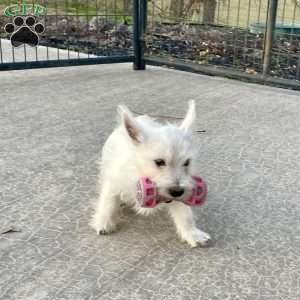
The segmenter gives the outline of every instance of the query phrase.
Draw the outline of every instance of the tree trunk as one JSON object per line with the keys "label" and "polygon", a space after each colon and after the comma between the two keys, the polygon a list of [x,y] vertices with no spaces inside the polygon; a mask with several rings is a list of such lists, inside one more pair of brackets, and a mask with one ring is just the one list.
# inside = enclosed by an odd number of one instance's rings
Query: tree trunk
{"label": "tree trunk", "polygon": [[215,14],[217,3],[217,1],[215,0],[204,0],[203,3],[203,23],[208,24],[214,24]]}
{"label": "tree trunk", "polygon": [[131,6],[132,0],[123,0],[124,2],[124,12],[129,15],[131,14]]}
{"label": "tree trunk", "polygon": [[170,16],[173,18],[177,19],[183,16],[184,0],[171,0],[170,9]]}

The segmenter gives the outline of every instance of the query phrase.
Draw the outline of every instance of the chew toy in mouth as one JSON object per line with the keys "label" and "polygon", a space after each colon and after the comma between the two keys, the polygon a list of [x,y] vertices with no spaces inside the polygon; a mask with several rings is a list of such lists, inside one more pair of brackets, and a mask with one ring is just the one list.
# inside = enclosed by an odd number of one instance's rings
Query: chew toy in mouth
{"label": "chew toy in mouth", "polygon": [[169,203],[173,201],[179,201],[187,205],[191,206],[195,206],[204,204],[206,200],[207,192],[207,186],[203,179],[197,176],[193,176],[195,183],[191,196],[185,199],[168,198],[161,195],[159,195],[157,187],[155,183],[148,177],[141,177],[137,184],[137,199],[139,203],[142,207],[148,208],[152,208],[156,206],[161,203]]}

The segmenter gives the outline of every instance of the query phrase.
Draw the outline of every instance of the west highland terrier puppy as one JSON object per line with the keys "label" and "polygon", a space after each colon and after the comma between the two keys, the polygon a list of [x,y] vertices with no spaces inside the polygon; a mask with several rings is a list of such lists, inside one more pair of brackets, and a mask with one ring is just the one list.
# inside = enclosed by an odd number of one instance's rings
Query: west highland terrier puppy
{"label": "west highland terrier puppy", "polygon": [[193,165],[195,154],[195,148],[193,147],[192,130],[196,115],[194,101],[190,101],[188,112],[180,125],[161,124],[147,116],[134,117],[127,107],[120,105],[118,109],[121,117],[121,125],[111,133],[103,148],[100,166],[99,187],[99,196],[91,222],[91,226],[96,230],[97,234],[109,234],[115,230],[118,222],[118,213],[122,203],[126,203],[133,207],[138,214],[149,215],[161,209],[166,209],[174,222],[180,239],[186,242],[193,247],[200,245],[207,245],[210,240],[210,236],[196,227],[191,207],[179,201],[167,201],[170,203],[162,203],[153,208],[144,208],[138,203],[136,195],[137,191],[137,183],[141,177],[151,178],[156,184],[159,194],[171,200],[179,200],[191,196],[194,183],[192,176],[197,174],[193,170]]}

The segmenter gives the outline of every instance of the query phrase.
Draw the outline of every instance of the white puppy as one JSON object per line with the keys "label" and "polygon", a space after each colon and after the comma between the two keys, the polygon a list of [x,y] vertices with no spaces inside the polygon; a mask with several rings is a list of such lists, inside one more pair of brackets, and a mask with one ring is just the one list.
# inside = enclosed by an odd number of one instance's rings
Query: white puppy
{"label": "white puppy", "polygon": [[192,170],[195,153],[191,134],[193,124],[195,120],[195,102],[191,101],[186,115],[180,126],[167,124],[163,125],[156,122],[148,116],[142,116],[135,118],[125,106],[119,106],[119,112],[121,116],[121,125],[110,135],[103,148],[100,167],[99,186],[99,197],[91,223],[97,234],[107,234],[115,231],[118,220],[118,212],[121,203],[126,203],[134,207],[137,213],[148,215],[160,209],[167,209],[175,224],[179,237],[194,247],[198,244],[205,245],[209,242],[210,236],[196,227],[191,208],[177,200],[170,203],[162,203],[154,208],[141,208],[136,200],[136,188],[138,180],[142,176],[150,177],[156,184],[161,195],[171,199],[180,199],[191,196],[193,185],[192,175],[197,175]]}

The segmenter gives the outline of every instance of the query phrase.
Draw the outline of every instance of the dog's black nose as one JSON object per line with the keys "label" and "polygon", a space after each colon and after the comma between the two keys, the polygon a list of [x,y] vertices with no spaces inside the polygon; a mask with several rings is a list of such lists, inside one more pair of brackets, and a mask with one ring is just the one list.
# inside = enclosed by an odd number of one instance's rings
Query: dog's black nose
{"label": "dog's black nose", "polygon": [[180,187],[173,187],[169,189],[169,194],[173,197],[179,197],[183,195],[184,191],[184,189]]}

